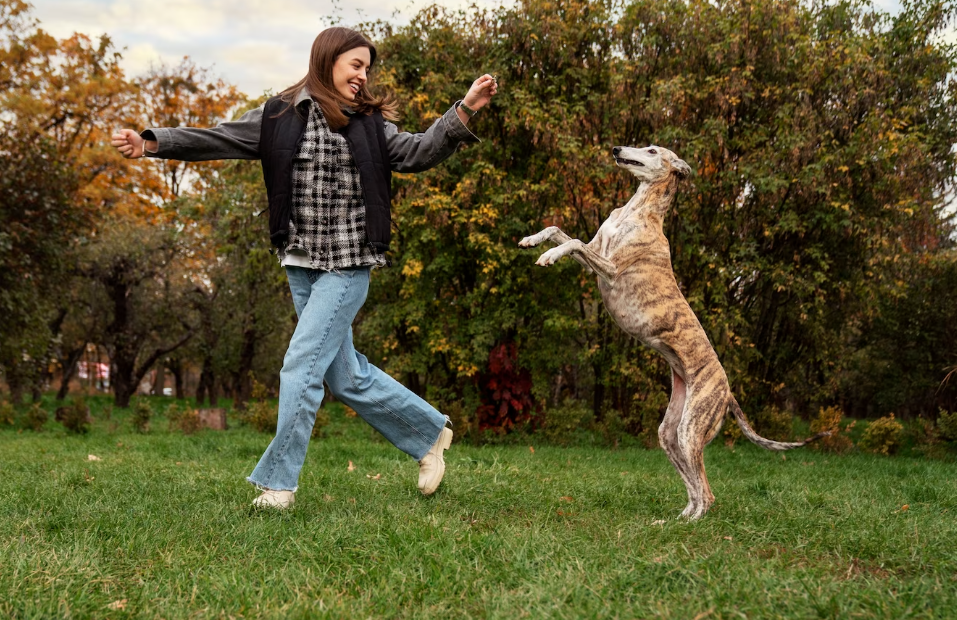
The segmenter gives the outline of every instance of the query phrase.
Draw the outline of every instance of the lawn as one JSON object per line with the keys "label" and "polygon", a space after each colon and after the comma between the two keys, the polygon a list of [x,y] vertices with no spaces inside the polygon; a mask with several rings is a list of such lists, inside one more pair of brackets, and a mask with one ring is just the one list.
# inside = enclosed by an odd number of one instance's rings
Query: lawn
{"label": "lawn", "polygon": [[748,445],[708,447],[706,460],[717,503],[703,520],[691,523],[674,519],[686,503],[683,485],[661,450],[516,445],[475,447],[453,443],[444,484],[433,497],[421,497],[416,490],[417,465],[333,405],[326,437],[312,442],[294,510],[284,513],[252,511],[253,490],[245,481],[270,438],[243,427],[188,436],[169,432],[160,417],[149,434],[134,434],[122,411],[96,421],[88,435],[69,435],[52,419],[43,432],[0,430],[0,618],[394,618],[944,618],[957,616],[957,464],[920,458],[862,455],[830,456],[808,450],[772,454]]}

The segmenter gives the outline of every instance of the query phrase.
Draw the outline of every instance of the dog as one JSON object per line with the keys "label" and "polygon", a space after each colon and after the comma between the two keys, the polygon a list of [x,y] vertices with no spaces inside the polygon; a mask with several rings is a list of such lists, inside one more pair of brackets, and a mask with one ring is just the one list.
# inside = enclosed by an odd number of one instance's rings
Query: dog
{"label": "dog", "polygon": [[613,211],[589,243],[573,239],[554,226],[521,240],[519,246],[528,249],[549,240],[559,244],[541,255],[535,263],[546,268],[568,255],[596,274],[605,307],[619,327],[663,355],[672,369],[672,393],[664,418],[658,429],[660,444],[687,486],[688,502],[680,517],[697,520],[708,511],[715,500],[706,476],[703,456],[704,448],[718,433],[729,407],[745,437],[760,447],[771,450],[795,449],[828,434],[822,433],[800,442],[777,442],[760,437],[750,426],[732,392],[725,372],[704,330],[679,288],[672,268],[669,243],[663,232],[664,219],[674,199],[680,181],[691,175],[691,167],[669,150],[654,145],[643,148],[613,147],[612,153],[618,166],[630,172],[640,180],[636,193],[624,206]]}

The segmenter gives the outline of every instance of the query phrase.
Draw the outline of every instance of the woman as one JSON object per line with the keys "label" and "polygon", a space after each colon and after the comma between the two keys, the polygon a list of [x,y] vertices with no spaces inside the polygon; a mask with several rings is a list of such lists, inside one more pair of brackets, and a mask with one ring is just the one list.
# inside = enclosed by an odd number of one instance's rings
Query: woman
{"label": "woman", "polygon": [[360,32],[338,27],[322,31],[314,41],[307,76],[236,121],[210,129],[180,128],[149,129],[139,134],[127,128],[112,136],[112,143],[127,159],[147,156],[192,161],[233,158],[262,160],[267,191],[271,240],[279,249],[280,264],[285,267],[299,321],[284,358],[281,375],[277,433],[247,480],[263,492],[252,503],[259,507],[289,508],[292,504],[325,382],[336,397],[354,410],[394,445],[420,462],[418,489],[427,496],[437,490],[445,471],[443,452],[451,446],[452,430],[446,427],[448,418],[373,365],[353,348],[351,325],[367,296],[371,268],[385,265],[390,235],[391,171],[414,172],[429,169],[450,156],[460,143],[479,141],[466,127],[470,117],[487,104],[498,89],[494,78],[485,74],[474,82],[466,95],[422,134],[401,133],[388,119],[395,120],[395,102],[370,94],[368,73],[377,58],[374,46]]}

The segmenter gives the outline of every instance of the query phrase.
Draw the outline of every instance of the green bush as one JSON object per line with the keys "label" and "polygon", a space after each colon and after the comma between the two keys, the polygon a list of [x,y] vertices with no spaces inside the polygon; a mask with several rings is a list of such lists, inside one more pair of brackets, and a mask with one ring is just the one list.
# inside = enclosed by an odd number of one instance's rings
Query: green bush
{"label": "green bush", "polygon": [[72,434],[84,434],[88,432],[91,420],[90,410],[82,397],[78,397],[69,405],[58,408],[56,412],[56,419],[61,422],[68,432]]}
{"label": "green bush", "polygon": [[957,443],[957,412],[947,412],[941,408],[937,422],[937,432],[940,438],[945,441]]}
{"label": "green bush", "polygon": [[242,421],[259,432],[266,433],[276,433],[278,418],[278,413],[276,405],[263,400],[258,401],[250,402],[245,413],[242,417]]}
{"label": "green bush", "polygon": [[0,404],[0,426],[10,426],[14,425],[16,417],[15,413],[15,409],[13,405],[3,400]]}
{"label": "green bush", "polygon": [[579,400],[567,399],[557,406],[548,408],[544,413],[544,421],[541,432],[546,441],[566,445],[577,431],[588,425],[592,419],[592,411],[586,404]]}
{"label": "green bush", "polygon": [[831,434],[811,444],[814,449],[837,454],[848,452],[855,446],[850,438],[849,434],[856,424],[854,420],[842,428],[841,423],[843,416],[842,410],[836,407],[820,408],[818,415],[811,421],[810,430],[812,435],[829,430]]}
{"label": "green bush", "polygon": [[166,408],[166,416],[168,420],[168,428],[170,432],[178,431],[188,435],[193,434],[201,429],[200,418],[198,410],[189,407],[181,408],[177,403],[173,403]]}
{"label": "green bush", "polygon": [[793,420],[793,415],[788,412],[780,410],[777,406],[772,405],[758,411],[753,420],[754,429],[760,435],[768,439],[776,441],[787,441],[792,438]]}
{"label": "green bush", "polygon": [[895,418],[892,412],[890,415],[876,420],[867,426],[858,444],[862,450],[886,455],[893,454],[899,448],[903,427]]}
{"label": "green bush", "polygon": [[33,431],[38,432],[42,430],[49,417],[47,411],[38,403],[34,403],[27,412],[24,418],[24,423],[27,428]]}
{"label": "green bush", "polygon": [[146,433],[149,431],[150,421],[153,415],[153,410],[148,400],[141,398],[136,398],[133,404],[133,409],[131,417],[131,421],[134,431],[138,433]]}
{"label": "green bush", "polygon": [[316,418],[311,433],[312,438],[325,437],[325,428],[331,421],[329,416],[325,409],[320,408],[316,413]]}

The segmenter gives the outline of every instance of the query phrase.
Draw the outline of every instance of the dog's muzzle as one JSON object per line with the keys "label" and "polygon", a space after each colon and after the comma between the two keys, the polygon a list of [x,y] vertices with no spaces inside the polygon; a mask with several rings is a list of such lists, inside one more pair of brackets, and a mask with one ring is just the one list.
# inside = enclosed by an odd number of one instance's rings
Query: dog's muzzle
{"label": "dog's muzzle", "polygon": [[616,163],[619,165],[632,165],[637,166],[644,167],[644,164],[638,161],[634,160],[618,158],[616,156]]}

